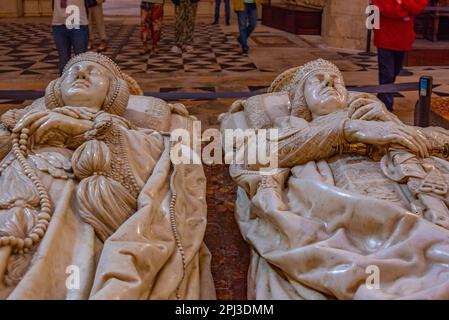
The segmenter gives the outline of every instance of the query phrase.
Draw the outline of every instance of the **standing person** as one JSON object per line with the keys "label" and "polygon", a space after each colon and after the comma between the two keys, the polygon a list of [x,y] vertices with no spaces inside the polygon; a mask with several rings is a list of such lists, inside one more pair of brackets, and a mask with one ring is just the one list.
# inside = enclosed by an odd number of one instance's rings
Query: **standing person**
{"label": "standing person", "polygon": [[[214,20],[213,24],[218,24],[219,22],[220,13],[221,5],[221,0],[215,0],[215,13]],[[225,11],[225,15],[226,25],[230,25],[230,0],[222,0],[224,1]]]}
{"label": "standing person", "polygon": [[249,49],[249,47],[247,42],[249,37],[256,27],[257,21],[257,8],[259,4],[259,0],[234,0],[234,9],[237,14],[239,30],[239,34],[238,41],[242,49],[242,53],[247,56]]}
{"label": "standing person", "polygon": [[88,50],[92,50],[95,36],[93,28],[95,24],[100,37],[100,44],[97,51],[101,52],[105,51],[107,48],[105,27],[103,11],[103,4],[106,0],[95,0],[93,1],[89,1],[89,8],[89,37]]}
{"label": "standing person", "polygon": [[[72,47],[75,55],[88,51],[87,50],[89,35],[87,8],[87,4],[85,0],[53,0],[53,9],[52,30],[59,57],[59,70],[61,75],[64,67],[71,57]],[[78,9],[72,10],[74,5]],[[77,14],[79,11],[79,18]]]}
{"label": "standing person", "polygon": [[175,53],[181,53],[183,50],[189,52],[193,51],[193,39],[197,7],[199,0],[172,0],[175,6],[175,20],[176,18],[175,27],[175,44],[172,48],[171,51]]}
{"label": "standing person", "polygon": [[[396,78],[402,69],[405,53],[411,49],[416,36],[414,29],[414,17],[421,13],[428,3],[428,0],[372,0],[373,4],[379,8],[380,12],[380,29],[374,29],[374,42],[378,50],[379,80],[379,84],[391,84],[395,82]],[[386,106],[389,111],[393,111],[394,98],[393,93],[379,93],[378,97]]]}
{"label": "standing person", "polygon": [[143,47],[140,54],[145,54],[150,52],[148,41],[151,36],[152,42],[152,47],[154,54],[159,52],[158,44],[161,38],[161,29],[162,25],[163,15],[164,0],[142,0],[141,5],[141,36],[143,44]]}

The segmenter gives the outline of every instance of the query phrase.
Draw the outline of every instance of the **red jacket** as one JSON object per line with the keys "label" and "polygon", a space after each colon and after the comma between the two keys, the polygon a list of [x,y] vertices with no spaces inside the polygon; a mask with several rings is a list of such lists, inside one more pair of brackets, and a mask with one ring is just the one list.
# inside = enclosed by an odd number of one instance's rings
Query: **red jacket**
{"label": "red jacket", "polygon": [[379,7],[380,11],[380,29],[374,29],[374,43],[378,48],[402,51],[407,51],[411,49],[416,36],[414,29],[414,17],[421,13],[428,4],[428,0],[372,0],[373,4]]}

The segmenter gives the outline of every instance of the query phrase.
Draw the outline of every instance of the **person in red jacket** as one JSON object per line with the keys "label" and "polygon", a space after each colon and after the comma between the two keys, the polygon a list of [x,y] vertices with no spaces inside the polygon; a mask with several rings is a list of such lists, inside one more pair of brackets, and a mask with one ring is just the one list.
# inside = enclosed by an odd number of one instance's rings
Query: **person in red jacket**
{"label": "person in red jacket", "polygon": [[[374,30],[374,41],[375,45],[378,49],[379,81],[380,84],[390,84],[395,82],[397,76],[402,69],[405,52],[410,50],[416,37],[414,29],[414,17],[421,13],[428,4],[428,0],[372,0],[372,3],[378,7],[380,11],[380,28]],[[388,110],[393,111],[393,104],[394,98],[393,93],[379,93],[378,97],[386,106]]]}

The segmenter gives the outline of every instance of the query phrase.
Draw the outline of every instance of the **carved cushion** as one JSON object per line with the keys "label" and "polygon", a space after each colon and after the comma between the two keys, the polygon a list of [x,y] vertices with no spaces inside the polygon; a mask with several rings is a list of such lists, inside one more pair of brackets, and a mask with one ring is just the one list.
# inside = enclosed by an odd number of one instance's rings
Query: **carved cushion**
{"label": "carved cushion", "polygon": [[125,112],[124,117],[140,128],[147,128],[165,132],[170,131],[171,123],[171,107],[164,100],[152,97],[140,96],[130,96],[128,107]]}
{"label": "carved cushion", "polygon": [[276,92],[274,93],[269,93],[255,96],[248,98],[244,104],[244,110],[249,127],[258,129],[273,127],[275,120],[280,117],[284,117],[290,115],[290,100],[287,92]]}

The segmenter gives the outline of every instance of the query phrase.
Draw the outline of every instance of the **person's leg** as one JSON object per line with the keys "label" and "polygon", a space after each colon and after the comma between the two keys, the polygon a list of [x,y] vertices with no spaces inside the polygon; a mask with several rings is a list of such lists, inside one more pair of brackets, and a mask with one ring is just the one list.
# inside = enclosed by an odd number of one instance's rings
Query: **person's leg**
{"label": "person's leg", "polygon": [[248,50],[247,39],[248,19],[247,12],[245,11],[237,11],[238,24],[239,30],[239,34],[238,41],[240,44],[242,48],[243,53],[247,54]]}
{"label": "person's leg", "polygon": [[195,25],[197,10],[198,3],[196,3],[192,4],[189,0],[186,12],[185,33],[185,35],[184,44],[189,47],[192,47],[194,43],[194,33]]}
{"label": "person's leg", "polygon": [[221,2],[221,0],[215,0],[215,9],[214,20],[214,24],[217,24],[219,21]]}
{"label": "person's leg", "polygon": [[89,35],[89,31],[88,26],[83,25],[78,29],[74,29],[70,30],[71,40],[75,56],[76,55],[86,52],[87,50]]}
{"label": "person's leg", "polygon": [[180,4],[175,6],[175,44],[178,48],[182,48],[183,41],[184,37],[184,18],[185,10],[184,1],[181,0]]}
{"label": "person's leg", "polygon": [[229,25],[230,23],[230,15],[231,13],[230,0],[224,0],[225,8],[225,15],[226,25]]}
{"label": "person's leg", "polygon": [[106,39],[106,33],[104,19],[103,9],[103,5],[101,4],[100,4],[95,7],[97,9],[94,11],[97,29],[99,33],[100,39],[101,40],[105,41]]}
{"label": "person's leg", "polygon": [[403,68],[403,64],[405,56],[405,52],[403,51],[395,51],[395,81],[396,79],[396,78],[402,70]]}
{"label": "person's leg", "polygon": [[88,24],[89,30],[89,41],[92,42],[93,42],[95,37],[94,36],[94,29],[95,19],[92,8],[94,7],[90,8],[89,9],[89,26]]}
{"label": "person's leg", "polygon": [[255,29],[257,24],[257,9],[256,4],[253,3],[248,5],[248,22],[247,37],[249,38],[252,33]]}
{"label": "person's leg", "polygon": [[[389,84],[394,83],[395,77],[395,64],[394,53],[392,50],[388,50],[379,48],[378,51],[379,78],[379,84]],[[394,98],[393,93],[379,93],[378,97],[386,106],[389,111],[393,111],[393,106]]]}
{"label": "person's leg", "polygon": [[59,71],[61,75],[64,68],[70,58],[71,52],[71,44],[70,37],[68,33],[68,30],[65,25],[57,25],[52,27],[53,35],[59,57]]}
{"label": "person's leg", "polygon": [[152,39],[153,49],[156,53],[158,51],[157,47],[159,42],[161,38],[161,32],[163,16],[163,4],[153,4],[153,7],[151,13],[151,27]]}
{"label": "person's leg", "polygon": [[88,25],[89,29],[89,37],[88,46],[87,48],[89,51],[93,49],[94,43],[94,18],[92,14],[89,9],[88,19],[89,23]]}
{"label": "person's leg", "polygon": [[149,20],[150,14],[150,10],[151,8],[149,3],[146,2],[141,4],[141,30],[140,28],[141,34],[141,38],[143,45],[143,46],[141,53],[145,55],[148,51],[148,41],[150,30],[150,24]]}

